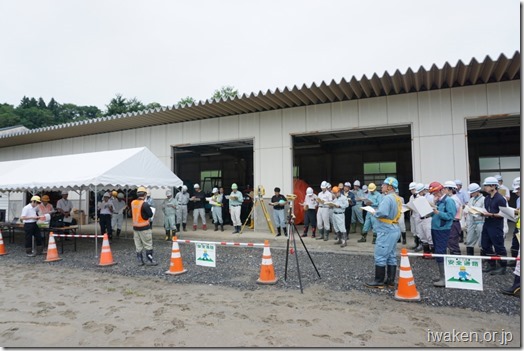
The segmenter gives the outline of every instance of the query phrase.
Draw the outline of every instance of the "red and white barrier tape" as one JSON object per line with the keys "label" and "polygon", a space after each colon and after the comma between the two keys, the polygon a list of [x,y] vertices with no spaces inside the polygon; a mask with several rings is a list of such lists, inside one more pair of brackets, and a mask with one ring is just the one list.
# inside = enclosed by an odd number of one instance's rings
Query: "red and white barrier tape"
{"label": "red and white barrier tape", "polygon": [[515,260],[520,261],[520,257],[515,258],[513,257],[491,256],[476,256],[460,255],[442,254],[422,253],[410,253],[406,254],[409,256],[424,257],[428,258],[441,257],[446,258],[444,257],[463,258],[475,259],[496,260],[504,260],[511,261]]}
{"label": "red and white barrier tape", "polygon": [[185,240],[177,239],[176,241],[180,243],[200,243],[211,244],[215,244],[223,246],[235,246],[254,247],[264,247],[264,243],[248,243],[228,242],[213,242],[205,241],[189,240]]}
{"label": "red and white barrier tape", "polygon": [[53,232],[53,236],[58,237],[65,237],[82,238],[93,238],[97,237],[99,238],[103,238],[103,235],[84,235],[78,234],[80,235],[70,234],[54,234]]}

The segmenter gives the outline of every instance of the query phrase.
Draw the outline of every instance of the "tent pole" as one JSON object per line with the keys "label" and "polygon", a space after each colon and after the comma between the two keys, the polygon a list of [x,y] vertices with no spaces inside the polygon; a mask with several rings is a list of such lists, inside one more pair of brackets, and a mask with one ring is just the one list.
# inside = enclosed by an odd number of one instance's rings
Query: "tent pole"
{"label": "tent pole", "polygon": [[82,206],[81,208],[82,200],[82,190],[79,190],[79,207],[78,211],[79,217],[78,216],[79,220],[78,222],[79,226],[79,231],[81,234],[82,224],[82,216],[81,218],[82,212]]}
{"label": "tent pole", "polygon": [[[127,238],[127,220],[128,220],[126,212],[128,211],[124,211],[124,220],[125,232],[124,236],[126,240]],[[125,190],[126,196],[125,200],[126,202],[126,207],[128,203],[128,189],[127,185]]]}
{"label": "tent pole", "polygon": [[95,258],[98,258],[98,215],[97,213],[98,209],[97,190],[97,186],[95,183]]}

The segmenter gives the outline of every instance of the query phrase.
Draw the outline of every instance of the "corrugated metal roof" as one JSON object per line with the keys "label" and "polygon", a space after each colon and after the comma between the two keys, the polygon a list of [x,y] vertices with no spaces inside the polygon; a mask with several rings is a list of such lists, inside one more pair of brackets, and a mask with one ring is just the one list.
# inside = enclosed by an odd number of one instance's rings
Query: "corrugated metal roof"
{"label": "corrugated metal roof", "polygon": [[201,101],[187,106],[174,106],[144,111],[110,116],[42,128],[5,135],[0,135],[0,147],[12,146],[129,129],[242,114],[334,102],[449,88],[514,80],[520,79],[521,56],[517,50],[512,57],[508,59],[503,53],[494,61],[488,56],[480,63],[474,58],[466,65],[460,59],[454,67],[447,62],[439,69],[434,63],[428,70],[422,66],[415,72],[410,68],[403,74],[398,69],[392,74],[386,72],[380,77],[375,73],[369,79],[365,74],[360,80],[353,76],[348,81],[344,78],[339,81],[324,82],[292,87],[242,95],[237,98]]}

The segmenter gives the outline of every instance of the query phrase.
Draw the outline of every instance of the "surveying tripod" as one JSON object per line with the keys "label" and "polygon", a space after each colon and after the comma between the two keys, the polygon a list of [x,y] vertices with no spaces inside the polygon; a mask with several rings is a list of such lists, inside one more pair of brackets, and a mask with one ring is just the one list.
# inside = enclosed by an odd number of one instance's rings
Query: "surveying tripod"
{"label": "surveying tripod", "polygon": [[[287,274],[288,266],[289,254],[295,255],[296,261],[296,265],[301,293],[303,293],[303,288],[302,283],[299,263],[295,235],[297,235],[301,242],[319,278],[321,278],[320,274],[305,244],[295,224],[295,216],[293,210],[293,203],[297,196],[294,194],[287,194],[286,198],[289,204],[289,210],[287,218],[287,225],[288,237],[286,249],[285,270],[285,279],[287,282]],[[293,247],[289,247],[292,243]]]}
{"label": "surveying tripod", "polygon": [[265,190],[263,186],[259,185],[257,188],[257,195],[254,199],[254,202],[252,208],[243,225],[239,234],[243,233],[243,231],[248,221],[252,217],[257,206],[258,205],[260,205],[262,209],[265,218],[269,229],[272,234],[275,235],[275,230],[272,223],[269,213],[266,207],[265,206],[263,197],[265,194]]}

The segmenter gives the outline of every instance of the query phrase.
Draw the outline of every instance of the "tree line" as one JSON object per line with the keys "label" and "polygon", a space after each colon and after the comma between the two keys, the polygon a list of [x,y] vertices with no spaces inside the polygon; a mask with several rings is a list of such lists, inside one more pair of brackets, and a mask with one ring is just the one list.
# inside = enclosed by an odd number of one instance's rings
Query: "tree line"
{"label": "tree line", "polygon": [[[37,99],[33,97],[24,96],[17,107],[6,103],[0,103],[0,128],[22,125],[29,129],[40,128],[60,124],[113,115],[146,110],[162,107],[159,103],[153,102],[146,105],[136,98],[125,98],[121,94],[117,94],[106,106],[106,110],[102,111],[96,106],[83,106],[70,103],[65,103],[61,104],[52,98],[46,103],[41,97]],[[234,88],[230,86],[225,86],[216,90],[211,98],[216,100],[237,97],[239,92]],[[188,106],[196,102],[194,98],[188,96],[179,100],[176,104],[180,107]]]}

